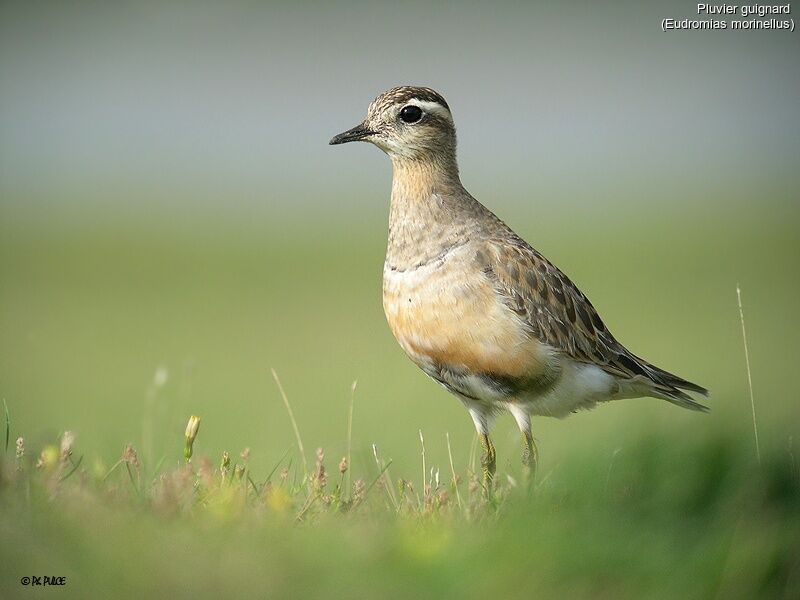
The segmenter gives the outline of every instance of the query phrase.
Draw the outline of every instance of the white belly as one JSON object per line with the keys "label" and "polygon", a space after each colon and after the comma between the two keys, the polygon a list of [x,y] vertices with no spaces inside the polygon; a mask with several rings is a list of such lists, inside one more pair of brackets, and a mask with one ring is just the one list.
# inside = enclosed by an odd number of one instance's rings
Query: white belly
{"label": "white belly", "polygon": [[531,415],[550,416],[562,418],[577,410],[593,408],[596,403],[611,400],[617,391],[618,387],[614,377],[604,371],[598,366],[575,362],[570,359],[563,359],[561,375],[554,387],[541,396],[519,399],[517,403],[525,407]]}

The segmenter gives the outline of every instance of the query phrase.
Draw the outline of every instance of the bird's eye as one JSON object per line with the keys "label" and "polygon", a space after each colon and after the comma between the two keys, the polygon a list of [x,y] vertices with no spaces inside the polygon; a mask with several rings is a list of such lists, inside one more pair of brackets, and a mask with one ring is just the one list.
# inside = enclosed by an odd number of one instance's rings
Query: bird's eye
{"label": "bird's eye", "polygon": [[404,122],[409,123],[415,123],[419,121],[422,117],[422,110],[417,106],[413,105],[409,105],[402,108],[400,112],[400,117]]}

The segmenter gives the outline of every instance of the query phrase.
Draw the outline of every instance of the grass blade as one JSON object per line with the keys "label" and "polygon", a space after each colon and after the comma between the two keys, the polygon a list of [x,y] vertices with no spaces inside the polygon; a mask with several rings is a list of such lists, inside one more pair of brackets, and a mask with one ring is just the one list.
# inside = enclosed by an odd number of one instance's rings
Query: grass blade
{"label": "grass blade", "polygon": [[352,466],[351,458],[352,440],[352,428],[354,405],[354,400],[357,384],[357,380],[354,380],[351,387],[351,396],[349,409],[347,433],[347,460],[348,470],[346,474],[347,480],[348,500],[351,500],[352,486],[351,478]]}
{"label": "grass blade", "polygon": [[10,419],[10,415],[7,404],[5,399],[3,399],[5,418],[5,422],[6,426],[5,431],[5,453],[7,454],[10,441],[10,425],[11,423]]}
{"label": "grass blade", "polygon": [[82,462],[83,458],[83,455],[81,455],[76,463],[74,463],[73,467],[69,472],[59,479],[59,482],[62,482],[69,478],[79,467]]}
{"label": "grass blade", "polygon": [[132,485],[138,497],[140,494],[140,490],[138,486],[134,477],[133,472],[129,463],[123,461],[124,463]]}
{"label": "grass blade", "polygon": [[392,460],[390,459],[385,466],[380,469],[378,475],[366,489],[364,496],[367,497],[370,491],[379,480],[383,477],[385,473],[392,464]]}
{"label": "grass blade", "polygon": [[264,484],[268,483],[280,465],[286,457],[291,449],[291,447],[287,448],[279,460],[277,461],[264,482]]}
{"label": "grass blade", "polygon": [[379,479],[382,475],[384,479],[384,487],[386,488],[387,494],[396,512],[399,511],[400,507],[393,489],[391,479],[388,475],[388,468],[392,461],[390,460],[386,466],[382,468],[381,461],[379,458],[376,444],[372,444],[373,455],[380,474]]}
{"label": "grass blade", "polygon": [[745,356],[746,368],[751,406],[755,444],[757,459],[760,466],[761,464],[761,459],[754,398],[749,354],[741,296],[741,292],[739,284],[736,285],[737,297]]}
{"label": "grass blade", "polygon": [[457,502],[459,509],[463,508],[458,487],[458,483],[452,455],[450,440],[449,436],[449,432],[446,432],[446,437],[449,459],[450,464],[451,468],[451,472],[453,483],[455,490]]}
{"label": "grass blade", "polygon": [[106,482],[106,481],[110,476],[124,461],[123,459],[119,459],[107,472],[102,478],[101,480],[102,482]]}
{"label": "grass blade", "polygon": [[309,472],[303,445],[298,426],[292,411],[290,404],[276,372],[273,367],[271,371],[287,411],[289,415],[303,463],[304,470],[304,474],[307,478]]}
{"label": "grass blade", "polygon": [[[419,435],[421,446],[422,472],[422,495],[423,501],[427,500],[428,490],[427,478],[426,459],[424,440],[423,434],[421,428],[419,431]],[[419,495],[418,497],[418,504],[419,502]]]}
{"label": "grass blade", "polygon": [[166,458],[166,455],[162,455],[158,462],[156,464],[153,471],[151,479],[152,482],[155,482]]}

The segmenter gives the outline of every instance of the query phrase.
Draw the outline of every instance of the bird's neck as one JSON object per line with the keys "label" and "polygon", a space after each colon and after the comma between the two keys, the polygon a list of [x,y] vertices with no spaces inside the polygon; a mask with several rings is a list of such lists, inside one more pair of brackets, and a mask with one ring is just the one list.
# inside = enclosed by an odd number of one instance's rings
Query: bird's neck
{"label": "bird's neck", "polygon": [[457,164],[454,157],[439,157],[428,160],[415,160],[403,158],[392,158],[393,169],[392,198],[417,199],[426,198],[438,191],[460,187],[460,183]]}
{"label": "bird's neck", "polygon": [[434,259],[458,242],[458,238],[463,232],[459,226],[460,205],[468,195],[460,183],[455,158],[443,160],[415,161],[404,159],[393,159],[393,176],[389,223],[389,236],[387,250],[387,265],[392,268],[408,269]]}

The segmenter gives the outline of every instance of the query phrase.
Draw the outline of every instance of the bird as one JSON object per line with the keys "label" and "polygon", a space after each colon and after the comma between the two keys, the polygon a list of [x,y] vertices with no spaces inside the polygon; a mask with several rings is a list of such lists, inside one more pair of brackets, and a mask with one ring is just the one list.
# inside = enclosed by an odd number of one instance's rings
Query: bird
{"label": "bird", "polygon": [[393,170],[389,214],[388,239],[383,275],[383,307],[390,330],[408,357],[430,377],[458,398],[469,412],[482,447],[483,490],[490,498],[496,470],[496,451],[489,433],[496,416],[509,411],[520,429],[523,444],[522,463],[525,475],[532,482],[540,453],[532,434],[531,416],[563,417],[604,402],[625,398],[656,397],[690,410],[707,411],[691,394],[707,397],[709,390],[658,367],[633,354],[613,336],[589,300],[567,276],[474,197],[461,184],[456,155],[456,130],[450,107],[442,95],[429,87],[399,86],[379,94],[369,106],[365,120],[331,139],[330,146],[358,141],[372,143],[389,156]]}

